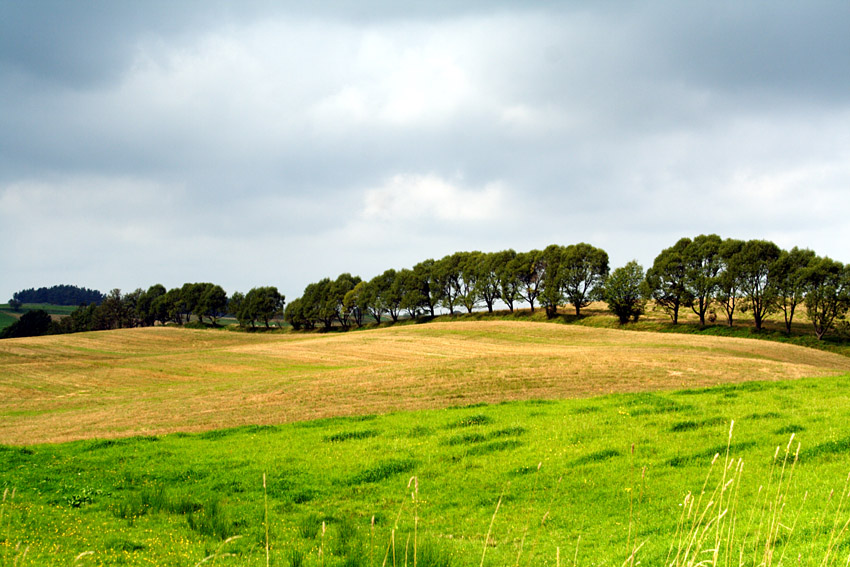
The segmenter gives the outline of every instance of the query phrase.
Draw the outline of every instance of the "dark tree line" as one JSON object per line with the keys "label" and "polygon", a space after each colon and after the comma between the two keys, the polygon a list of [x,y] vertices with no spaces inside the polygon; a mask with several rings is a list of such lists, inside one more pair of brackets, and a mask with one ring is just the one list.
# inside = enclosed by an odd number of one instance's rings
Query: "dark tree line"
{"label": "dark tree line", "polygon": [[380,323],[385,320],[398,321],[400,317],[435,316],[439,308],[451,314],[485,308],[491,313],[499,300],[512,312],[520,303],[527,303],[532,311],[541,306],[549,317],[555,317],[559,306],[571,303],[577,316],[592,301],[600,298],[601,289],[609,270],[607,252],[587,244],[582,243],[568,246],[552,245],[544,249],[518,253],[512,250],[489,253],[477,252],[457,252],[438,260],[428,259],[408,269],[390,269],[367,281],[346,273],[333,280],[327,278],[307,286],[302,296],[287,304],[283,318],[296,329],[362,326],[367,319]]}
{"label": "dark tree line", "polygon": [[69,306],[75,306],[101,303],[105,297],[100,291],[80,287],[72,285],[56,285],[51,287],[32,288],[19,291],[14,293],[10,304],[13,308],[25,303],[38,303]]}

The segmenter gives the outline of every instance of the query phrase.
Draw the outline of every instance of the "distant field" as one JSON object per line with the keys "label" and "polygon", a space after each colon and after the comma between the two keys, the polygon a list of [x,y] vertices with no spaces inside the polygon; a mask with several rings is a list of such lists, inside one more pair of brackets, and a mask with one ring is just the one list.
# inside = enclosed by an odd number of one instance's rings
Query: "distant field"
{"label": "distant field", "polygon": [[471,321],[392,327],[372,331],[328,334],[252,334],[159,327],[0,341],[0,443],[20,444],[204,430],[251,424],[276,424],[311,419],[443,407],[477,402],[586,397],[617,392],[641,392],[739,382],[833,375],[850,371],[850,357],[779,343],[728,338],[633,332],[577,326],[498,321]]}
{"label": "distant field", "polygon": [[48,304],[23,304],[19,311],[13,311],[8,304],[0,304],[0,330],[11,325],[24,313],[31,310],[42,309],[52,316],[54,319],[68,315],[78,308],[75,306],[64,306]]}

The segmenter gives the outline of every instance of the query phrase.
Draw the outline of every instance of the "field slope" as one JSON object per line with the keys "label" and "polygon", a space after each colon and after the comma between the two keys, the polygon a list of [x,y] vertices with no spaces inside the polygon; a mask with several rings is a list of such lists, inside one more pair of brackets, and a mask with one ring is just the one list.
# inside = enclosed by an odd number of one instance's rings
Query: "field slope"
{"label": "field slope", "polygon": [[202,431],[248,424],[273,424],[328,417],[357,415],[510,400],[589,397],[601,394],[698,387],[753,380],[777,380],[850,373],[850,358],[787,344],[728,338],[646,333],[525,322],[479,321],[402,326],[342,334],[251,334],[168,328],[150,328],[0,341],[0,444],[26,444],[185,431]]}

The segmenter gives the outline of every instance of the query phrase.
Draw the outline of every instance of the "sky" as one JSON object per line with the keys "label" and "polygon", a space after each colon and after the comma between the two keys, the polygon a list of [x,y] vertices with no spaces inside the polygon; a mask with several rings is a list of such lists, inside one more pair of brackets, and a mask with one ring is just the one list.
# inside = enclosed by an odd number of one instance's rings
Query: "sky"
{"label": "sky", "polygon": [[22,289],[70,283],[103,291],[210,281],[232,292],[273,284],[291,300],[310,282],[348,272],[368,279],[389,268],[403,268],[461,250],[523,250],[584,241],[607,250],[614,268],[635,258],[647,268],[659,252],[682,237],[714,232],[724,237],[770,239],[786,249],[797,245],[850,263],[850,2],[723,1],[569,2],[338,0],[330,2],[212,1],[0,1],[0,302]]}

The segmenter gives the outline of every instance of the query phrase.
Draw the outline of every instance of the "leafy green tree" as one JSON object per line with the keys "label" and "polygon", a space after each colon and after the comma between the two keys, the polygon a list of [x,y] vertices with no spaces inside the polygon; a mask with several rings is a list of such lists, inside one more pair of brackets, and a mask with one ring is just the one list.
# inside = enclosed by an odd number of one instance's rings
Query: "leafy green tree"
{"label": "leafy green tree", "polygon": [[352,318],[352,313],[346,309],[344,300],[347,293],[352,290],[362,280],[359,278],[348,273],[344,273],[339,275],[330,287],[331,298],[336,313],[336,317],[343,329],[347,329],[351,326]]}
{"label": "leafy green tree", "polygon": [[[422,307],[429,313],[431,317],[435,317],[435,309],[439,304],[442,298],[442,286],[435,275],[436,267],[436,262],[432,259],[427,259],[415,265],[413,269],[419,288],[418,294],[422,296]],[[404,308],[409,309],[409,304]]]}
{"label": "leafy green tree", "polygon": [[457,277],[453,279],[453,283],[456,287],[458,300],[466,309],[468,313],[472,313],[481,300],[479,293],[479,280],[482,275],[482,271],[479,265],[479,259],[482,253],[478,251],[472,252],[460,252],[455,254],[457,257]]}
{"label": "leafy green tree", "polygon": [[[419,272],[413,269],[403,269],[398,271],[392,285],[397,288],[400,295],[399,308],[407,311],[408,315],[412,318],[417,317],[421,310],[427,310],[430,304],[428,300],[429,292],[429,286],[427,278],[424,278],[421,271]],[[433,307],[430,312],[433,313]]]}
{"label": "leafy green tree", "polygon": [[720,247],[719,254],[721,267],[718,277],[718,284],[716,298],[725,311],[728,326],[732,328],[734,315],[740,296],[742,261],[741,255],[745,242],[737,239],[725,239]]}
{"label": "leafy green tree", "polygon": [[44,310],[39,309],[26,312],[15,322],[0,332],[0,339],[39,336],[47,334],[51,327],[52,321],[50,315]]}
{"label": "leafy green tree", "polygon": [[538,277],[541,281],[540,304],[544,307],[547,318],[555,318],[558,306],[564,302],[564,296],[562,292],[563,285],[560,268],[565,251],[563,246],[553,244],[546,247],[541,254],[541,260],[538,265]]}
{"label": "leafy green tree", "polygon": [[9,300],[8,304],[11,309],[16,312],[19,312],[22,306],[22,302],[17,299],[16,300],[14,297]]}
{"label": "leafy green tree", "polygon": [[308,284],[305,289],[302,298],[304,305],[304,313],[316,326],[320,323],[325,330],[331,329],[337,317],[337,302],[332,292],[333,282],[328,278],[324,278],[318,282]]}
{"label": "leafy green tree", "polygon": [[795,247],[791,250],[781,252],[775,266],[778,305],[783,313],[787,334],[791,334],[792,322],[797,306],[803,304],[806,287],[806,279],[810,264],[816,260],[816,254],[811,250]]}
{"label": "leafy green tree", "polygon": [[534,312],[535,308],[534,304],[542,290],[541,288],[543,281],[541,277],[543,258],[543,253],[539,250],[530,250],[532,251],[517,253],[515,258],[511,261],[509,269],[518,283],[517,290],[520,298],[528,302],[532,313]]}
{"label": "leafy green tree", "polygon": [[305,316],[302,298],[296,298],[296,299],[288,303],[285,308],[284,315],[284,320],[291,325],[293,329],[300,330],[303,328],[313,328],[313,324],[311,320]]}
{"label": "leafy green tree", "polygon": [[846,266],[829,258],[817,258],[809,264],[805,271],[806,290],[805,303],[809,318],[813,325],[818,340],[822,340],[827,333],[834,328],[835,322],[844,318],[850,306],[850,266]]}
{"label": "leafy green tree", "polygon": [[205,316],[209,319],[214,326],[220,317],[224,315],[227,310],[228,302],[227,294],[221,286],[209,283],[198,284],[201,288],[201,292],[195,307],[195,312],[201,322]]}
{"label": "leafy green tree", "polygon": [[161,296],[165,295],[166,291],[165,287],[161,284],[155,284],[146,291],[140,294],[136,306],[136,313],[141,326],[151,326],[155,324],[158,319],[165,323],[165,318],[160,318],[154,307],[156,300]]}
{"label": "leafy green tree", "polygon": [[484,302],[487,307],[489,313],[493,312],[494,304],[500,297],[500,293],[499,280],[497,272],[496,254],[489,253],[477,252],[471,261],[474,265],[474,269],[477,274],[475,286],[476,293]]}
{"label": "leafy green tree", "polygon": [[343,308],[351,317],[358,328],[363,326],[364,316],[368,311],[368,303],[369,297],[368,282],[360,281],[349,291],[345,295],[343,301]]}
{"label": "leafy green tree", "polygon": [[635,321],[644,313],[645,307],[646,285],[644,279],[644,269],[637,261],[631,261],[624,266],[613,271],[606,280],[604,288],[604,298],[610,310],[618,317],[620,324],[626,323],[631,319]]}
{"label": "leafy green tree", "polygon": [[[380,325],[383,314],[389,314],[396,322],[402,307],[403,297],[405,293],[401,273],[393,269],[389,269],[371,279],[366,287],[367,307],[369,313],[375,320]],[[406,277],[413,277],[412,271],[408,270]],[[422,299],[419,295],[414,301],[418,303]],[[411,281],[411,286],[416,286],[415,282]]]}
{"label": "leafy green tree", "polygon": [[499,297],[512,313],[514,310],[514,303],[521,300],[520,287],[520,283],[515,272],[516,263],[515,261],[517,254],[513,249],[508,249],[494,254],[492,262],[493,266],[492,268],[496,278]]}
{"label": "leafy green tree", "polygon": [[449,310],[449,314],[453,316],[455,306],[459,300],[461,292],[460,275],[460,264],[462,257],[459,253],[451,254],[435,262],[431,274],[431,288],[438,290],[439,305]]}
{"label": "leafy green tree", "polygon": [[776,264],[781,252],[778,246],[772,242],[761,240],[750,240],[745,243],[740,252],[740,289],[745,302],[743,310],[751,311],[757,332],[761,330],[766,316],[775,310],[778,298]]}
{"label": "leafy green tree", "polygon": [[272,286],[252,288],[243,298],[239,311],[236,315],[240,322],[240,324],[249,323],[253,329],[257,321],[262,321],[267,329],[270,328],[270,321],[283,313],[285,301],[284,296],[279,293],[276,287]]}
{"label": "leafy green tree", "polygon": [[691,308],[699,318],[701,326],[705,326],[705,316],[716,294],[719,283],[718,278],[722,265],[719,252],[722,244],[721,238],[716,234],[696,236],[685,248],[683,254],[685,273],[684,284]]}
{"label": "leafy green tree", "polygon": [[564,251],[560,271],[560,276],[566,300],[574,306],[576,316],[579,317],[581,309],[587,306],[599,296],[599,291],[602,287],[609,273],[609,263],[608,254],[604,250],[585,243],[566,246]]}
{"label": "leafy green tree", "polygon": [[684,256],[685,250],[692,241],[688,238],[682,238],[674,246],[664,249],[655,259],[652,267],[647,271],[646,280],[650,295],[657,305],[666,311],[671,318],[673,324],[677,324],[680,306],[689,304],[691,300],[685,285],[685,277],[686,268]]}

